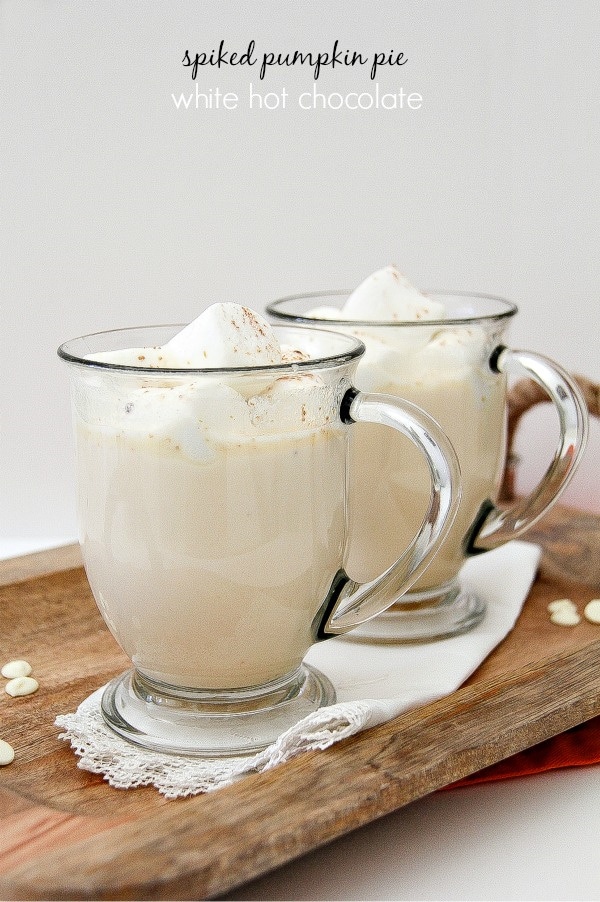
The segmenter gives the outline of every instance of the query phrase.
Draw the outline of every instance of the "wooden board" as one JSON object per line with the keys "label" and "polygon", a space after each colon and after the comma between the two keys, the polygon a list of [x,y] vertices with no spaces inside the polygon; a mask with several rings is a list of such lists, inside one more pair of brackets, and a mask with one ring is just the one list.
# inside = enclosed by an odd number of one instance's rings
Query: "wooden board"
{"label": "wooden board", "polygon": [[73,710],[82,699],[128,663],[97,614],[75,547],[0,563],[0,657],[27,657],[34,665],[41,689],[34,695],[16,700],[0,693],[0,734],[16,747],[16,762],[0,770],[0,899],[196,899],[216,896],[459,778],[600,714],[600,627],[584,622],[568,630],[549,623],[546,607],[548,600],[568,595],[581,606],[600,593],[600,517],[556,508],[530,535],[545,548],[541,570],[516,627],[463,688],[448,697],[319,752],[305,754],[267,773],[247,776],[234,785],[203,796],[167,802],[154,788],[123,791],[110,788],[101,778],[78,769],[68,744],[58,741],[55,715]]}

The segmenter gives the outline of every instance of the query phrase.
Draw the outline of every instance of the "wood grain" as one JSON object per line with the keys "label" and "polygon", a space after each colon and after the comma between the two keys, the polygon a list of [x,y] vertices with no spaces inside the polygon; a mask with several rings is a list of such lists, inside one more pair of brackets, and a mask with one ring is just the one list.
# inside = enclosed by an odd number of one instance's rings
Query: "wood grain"
{"label": "wood grain", "polygon": [[80,548],[78,544],[72,544],[39,552],[24,555],[7,560],[0,560],[0,586],[12,584],[38,576],[58,571],[66,570],[83,566]]}
{"label": "wood grain", "polygon": [[[570,630],[550,625],[545,607],[550,599],[567,595],[583,606],[600,588],[590,573],[590,548],[598,560],[600,520],[557,508],[537,528],[536,538],[544,543],[544,564],[516,627],[463,688],[448,697],[318,753],[307,753],[267,773],[247,776],[234,785],[203,796],[166,802],[154,789],[114,790],[99,777],[80,770],[67,744],[58,742],[54,716],[73,709],[88,693],[126,665],[126,659],[102,623],[81,567],[49,572],[52,556],[30,556],[31,579],[21,558],[17,579],[11,578],[0,590],[3,633],[0,645],[4,657],[29,658],[41,683],[39,693],[20,699],[0,698],[1,733],[18,751],[14,764],[0,770],[0,898],[10,899],[195,899],[218,895],[436,789],[600,713],[600,627],[584,622]],[[0,563],[0,580],[12,566]]]}

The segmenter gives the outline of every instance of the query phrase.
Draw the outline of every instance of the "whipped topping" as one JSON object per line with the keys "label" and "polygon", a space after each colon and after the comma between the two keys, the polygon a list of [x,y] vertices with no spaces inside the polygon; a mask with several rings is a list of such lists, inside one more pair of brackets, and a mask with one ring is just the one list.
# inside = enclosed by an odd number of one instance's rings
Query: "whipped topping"
{"label": "whipped topping", "polygon": [[[137,441],[150,441],[165,453],[182,453],[199,460],[212,456],[219,443],[282,436],[291,432],[307,432],[328,425],[334,409],[333,390],[319,375],[311,371],[284,373],[276,377],[260,371],[261,367],[309,360],[312,355],[306,350],[281,344],[269,322],[248,307],[231,303],[213,304],[161,347],[133,348],[90,354],[89,359],[135,367],[177,370],[247,368],[243,374],[222,373],[182,376],[166,372],[164,377],[140,373],[135,381],[128,376],[108,395],[92,393],[89,399],[80,399],[79,408],[83,421],[91,427]],[[311,349],[311,336],[307,330],[306,347]],[[255,377],[250,371],[257,368]]]}
{"label": "whipped topping", "polygon": [[323,391],[323,383],[320,377],[314,374],[287,374],[276,380],[264,391],[248,399],[248,407],[252,424],[259,427],[262,432],[274,433],[282,431],[301,431],[311,424],[318,423],[326,424],[331,418],[331,411]]}
{"label": "whipped topping", "polygon": [[436,320],[445,318],[445,310],[443,304],[428,297],[415,288],[395,266],[390,265],[370,275],[353,291],[344,304],[342,311],[344,319],[354,320],[403,322],[407,321]]}
{"label": "whipped topping", "polygon": [[[442,325],[447,316],[445,305],[421,292],[394,266],[390,265],[371,274],[352,292],[341,307],[323,306],[313,308],[305,315],[320,320],[333,320],[356,321],[356,326],[345,326],[343,330],[364,341],[367,350],[359,365],[359,384],[364,390],[388,390],[393,383],[411,381],[438,381],[463,377],[459,370],[476,368],[481,361],[487,335],[480,326],[469,324],[464,326]],[[379,325],[368,326],[372,323],[389,323],[392,328]]]}
{"label": "whipped topping", "polygon": [[[178,369],[266,366],[288,362],[270,324],[262,317],[248,307],[232,303],[218,303],[212,305],[182,329],[162,347],[132,348],[90,354],[88,359],[129,366]],[[287,349],[286,354],[294,354],[292,360],[307,359],[303,352]]]}

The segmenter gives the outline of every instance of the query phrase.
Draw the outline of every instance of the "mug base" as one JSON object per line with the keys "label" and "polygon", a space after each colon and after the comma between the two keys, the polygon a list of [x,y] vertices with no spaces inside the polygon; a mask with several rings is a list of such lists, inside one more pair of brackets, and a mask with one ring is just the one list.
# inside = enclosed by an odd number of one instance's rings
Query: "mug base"
{"label": "mug base", "polygon": [[440,592],[439,587],[435,592],[407,593],[402,596],[402,600],[393,605],[384,612],[340,637],[347,641],[387,644],[417,644],[441,640],[467,632],[481,622],[485,615],[486,607],[485,603],[477,594],[454,585]]}
{"label": "mug base", "polygon": [[335,701],[335,691],[329,680],[319,671],[303,663],[293,674],[263,686],[229,690],[199,690],[176,687],[154,681],[134,670],[123,673],[108,684],[102,696],[101,711],[107,726],[120,737],[136,745],[159,752],[197,757],[227,757],[247,755],[261,750],[275,741],[277,737],[312,712]]}

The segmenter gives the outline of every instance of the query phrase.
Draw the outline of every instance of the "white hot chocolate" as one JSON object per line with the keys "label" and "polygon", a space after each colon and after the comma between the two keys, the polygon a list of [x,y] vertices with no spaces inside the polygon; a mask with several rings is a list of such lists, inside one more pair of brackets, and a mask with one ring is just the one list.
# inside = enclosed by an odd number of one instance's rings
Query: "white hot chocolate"
{"label": "white hot chocolate", "polygon": [[[339,398],[331,377],[309,367],[295,372],[260,371],[260,367],[309,358],[307,350],[281,347],[268,323],[248,309],[231,304],[214,305],[162,347],[119,350],[92,355],[94,361],[122,366],[103,373],[94,391],[95,368],[90,368],[87,390],[75,398],[81,540],[87,573],[98,605],[112,633],[143,675],[172,686],[211,689],[259,685],[295,671],[314,639],[310,626],[341,563],[346,532],[345,471],[347,432],[338,419]],[[162,368],[256,367],[256,374],[163,372]],[[133,371],[132,366],[153,368],[151,372]]]}
{"label": "white hot chocolate", "polygon": [[[505,377],[492,372],[487,361],[498,339],[476,323],[443,323],[448,315],[443,303],[416,290],[395,267],[389,266],[368,277],[340,307],[313,308],[306,316],[356,321],[356,326],[342,327],[365,342],[367,350],[357,369],[356,383],[359,389],[393,394],[415,403],[438,421],[454,445],[461,467],[462,496],[457,517],[444,543],[412,591],[419,592],[441,586],[455,577],[464,559],[464,543],[483,502],[496,497],[505,457]],[[352,438],[350,494],[350,557],[347,568],[351,577],[360,581],[370,579],[393,562],[403,542],[407,545],[423,518],[429,498],[429,475],[423,460],[408,441],[396,435],[382,442],[381,426],[357,423]]]}

